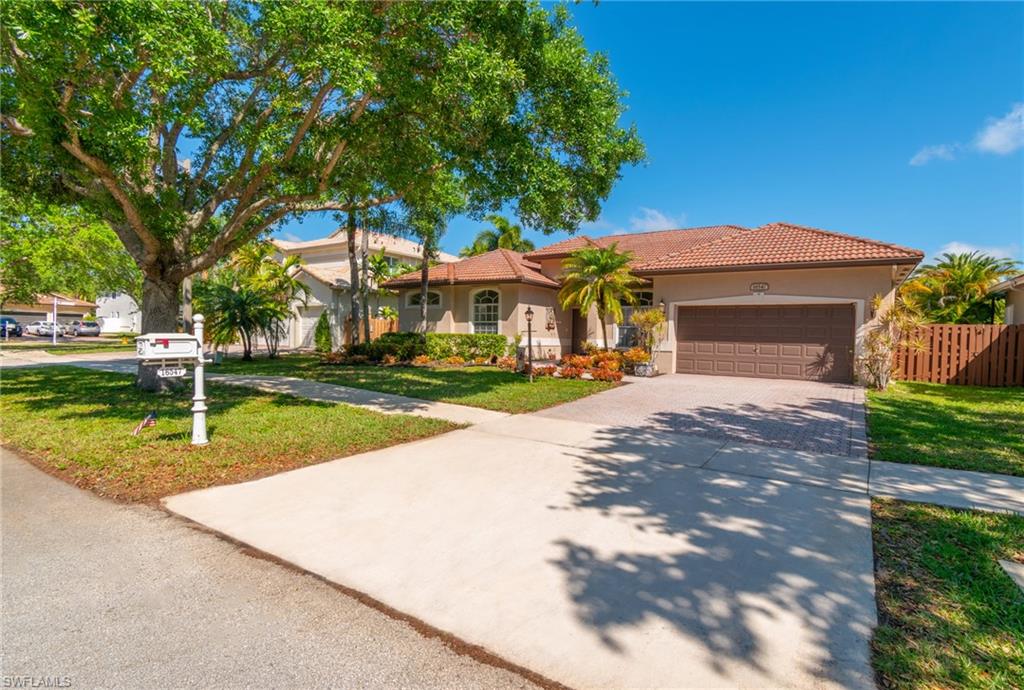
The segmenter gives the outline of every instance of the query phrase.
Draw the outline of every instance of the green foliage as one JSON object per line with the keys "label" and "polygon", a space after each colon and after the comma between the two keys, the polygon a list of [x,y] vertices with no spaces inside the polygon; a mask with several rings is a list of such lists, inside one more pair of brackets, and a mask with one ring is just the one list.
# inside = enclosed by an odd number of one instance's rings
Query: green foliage
{"label": "green foliage", "polygon": [[1004,307],[1004,299],[993,300],[987,293],[990,287],[1001,280],[1020,271],[1020,265],[1015,260],[995,258],[976,251],[969,253],[944,253],[938,262],[920,266],[909,281],[900,289],[901,297],[911,308],[920,313],[926,322],[959,324],[996,322]]}
{"label": "green foliage", "polygon": [[400,362],[409,362],[426,351],[426,340],[422,334],[405,332],[401,333],[384,333],[376,340],[366,343],[353,344],[345,351],[348,356],[365,357],[370,361],[379,362],[388,357]]}
{"label": "green foliage", "polygon": [[460,357],[468,362],[481,357],[489,359],[500,357],[507,353],[508,341],[505,336],[498,334],[465,334],[427,333],[426,338],[426,354],[431,360],[442,361],[452,357]]}
{"label": "green foliage", "polygon": [[328,353],[333,350],[332,334],[330,322],[327,312],[323,311],[317,321],[314,333],[314,338],[315,348],[317,352]]}
{"label": "green foliage", "polygon": [[140,299],[142,275],[132,258],[125,252],[116,235],[105,223],[78,207],[41,203],[0,188],[0,302],[32,302],[37,294],[51,292],[66,294],[92,301],[100,294],[108,292],[126,292]]}
{"label": "green foliage", "polygon": [[385,305],[378,308],[378,318],[392,320],[397,320],[399,317],[398,311],[393,307]]}
{"label": "green foliage", "polygon": [[640,332],[640,341],[647,353],[653,353],[653,348],[661,338],[666,324],[666,317],[664,311],[660,308],[649,308],[635,311],[631,318],[631,322]]}
{"label": "green foliage", "polygon": [[458,255],[465,257],[473,256],[485,253],[498,248],[504,248],[523,253],[534,250],[535,246],[533,242],[522,237],[522,228],[502,216],[494,214],[485,218],[494,225],[494,230],[485,230],[478,233],[471,245],[462,249]]}
{"label": "green foliage", "polygon": [[[72,199],[108,223],[146,275],[142,318],[173,319],[172,297],[183,278],[204,270],[285,219],[310,212],[359,210],[407,199],[413,209],[432,207],[427,190],[457,182],[466,210],[479,216],[510,202],[526,227],[569,232],[596,216],[624,166],[643,160],[643,146],[634,130],[620,127],[624,98],[603,55],[589,53],[563,7],[550,12],[537,3],[459,2],[277,2],[184,0],[96,2],[11,0],[0,5],[4,69],[0,71],[5,163],[2,184],[8,190],[31,189],[57,202]],[[177,159],[184,141],[195,142],[190,166]]]}
{"label": "green foliage", "polygon": [[621,323],[623,316],[621,302],[635,303],[633,291],[643,284],[642,280],[630,273],[629,265],[633,258],[631,252],[619,252],[615,242],[606,247],[586,247],[575,251],[563,261],[562,287],[559,292],[559,299],[564,310],[576,308],[585,314],[595,307],[600,320],[605,349],[608,349],[607,330],[603,325],[610,315],[615,323]]}
{"label": "green foliage", "polygon": [[214,345],[225,345],[241,340],[246,358],[251,358],[253,347],[257,338],[262,336],[271,357],[275,357],[293,301],[306,301],[308,288],[296,277],[301,260],[293,256],[280,263],[273,257],[273,248],[268,242],[252,243],[236,252],[226,264],[211,272],[207,279],[196,282],[194,290],[194,305],[197,312],[203,313],[207,320],[207,334]]}

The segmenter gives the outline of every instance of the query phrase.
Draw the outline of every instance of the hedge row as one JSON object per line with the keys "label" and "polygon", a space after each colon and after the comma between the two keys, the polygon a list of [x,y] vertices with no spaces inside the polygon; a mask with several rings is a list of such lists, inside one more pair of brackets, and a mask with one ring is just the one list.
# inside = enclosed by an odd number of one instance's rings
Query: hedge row
{"label": "hedge row", "polygon": [[490,359],[504,356],[509,350],[509,344],[505,336],[498,334],[456,334],[434,333],[423,334],[413,333],[384,333],[375,341],[353,345],[347,349],[346,354],[352,356],[364,356],[373,361],[381,361],[388,357],[401,362],[411,361],[418,356],[425,355],[431,360],[443,361],[456,356],[468,361],[484,358]]}

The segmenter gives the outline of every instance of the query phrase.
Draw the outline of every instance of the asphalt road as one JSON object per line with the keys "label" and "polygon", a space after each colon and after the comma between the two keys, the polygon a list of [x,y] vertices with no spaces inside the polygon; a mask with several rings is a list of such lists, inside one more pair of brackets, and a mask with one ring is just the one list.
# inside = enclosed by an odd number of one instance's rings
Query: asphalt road
{"label": "asphalt road", "polygon": [[523,677],[454,652],[438,639],[423,637],[409,625],[375,610],[313,578],[248,555],[225,541],[198,531],[154,508],[113,504],[48,476],[4,449],[0,463],[0,517],[2,521],[2,676],[69,679],[72,687],[204,687],[517,688],[532,687]]}

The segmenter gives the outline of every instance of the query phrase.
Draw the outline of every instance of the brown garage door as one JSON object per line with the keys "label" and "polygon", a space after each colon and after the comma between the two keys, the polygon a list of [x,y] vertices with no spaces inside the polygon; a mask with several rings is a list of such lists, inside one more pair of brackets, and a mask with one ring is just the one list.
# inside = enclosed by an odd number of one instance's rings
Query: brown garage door
{"label": "brown garage door", "polygon": [[845,382],[852,381],[852,361],[854,341],[854,311],[851,305],[732,306],[724,307],[679,307],[677,317],[677,372],[684,373]]}

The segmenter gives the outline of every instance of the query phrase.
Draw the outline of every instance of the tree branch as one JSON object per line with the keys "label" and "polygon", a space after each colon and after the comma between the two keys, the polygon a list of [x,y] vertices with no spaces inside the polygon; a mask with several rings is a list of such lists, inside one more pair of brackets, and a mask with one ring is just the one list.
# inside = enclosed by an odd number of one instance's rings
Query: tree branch
{"label": "tree branch", "polygon": [[0,121],[8,130],[12,135],[22,137],[29,137],[34,136],[34,131],[12,116],[4,114],[0,114]]}

